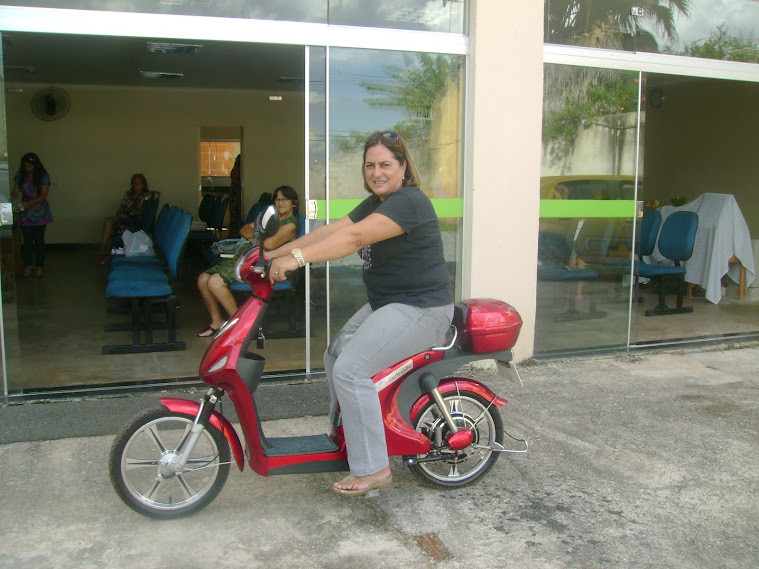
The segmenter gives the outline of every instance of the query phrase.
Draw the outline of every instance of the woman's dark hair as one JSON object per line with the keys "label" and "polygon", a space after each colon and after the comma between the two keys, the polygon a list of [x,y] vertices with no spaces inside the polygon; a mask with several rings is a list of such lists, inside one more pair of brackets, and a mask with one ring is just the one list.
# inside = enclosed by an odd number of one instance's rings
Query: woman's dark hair
{"label": "woman's dark hair", "polygon": [[143,191],[149,191],[149,187],[148,182],[146,178],[143,174],[139,173],[134,173],[136,174],[133,174],[130,180],[130,190],[131,190],[133,183],[135,179],[140,179],[143,183],[144,188]]}
{"label": "woman's dark hair", "polygon": [[403,186],[408,186],[419,187],[420,182],[420,178],[418,170],[408,151],[407,147],[400,135],[393,131],[388,130],[384,131],[376,131],[369,136],[364,145],[363,158],[361,168],[361,174],[364,181],[364,187],[368,192],[372,193],[366,181],[364,173],[364,164],[366,157],[367,151],[371,148],[378,145],[382,145],[387,148],[401,165],[406,164],[406,169],[403,180]]}
{"label": "woman's dark hair", "polygon": [[18,173],[20,179],[23,181],[27,174],[24,168],[24,163],[33,165],[32,178],[33,184],[36,189],[40,188],[43,174],[47,174],[47,172],[38,156],[34,152],[30,152],[23,155],[20,161]]}
{"label": "woman's dark hair", "polygon": [[272,197],[272,202],[276,197],[278,192],[282,193],[283,197],[287,199],[292,200],[293,204],[293,215],[298,216],[299,214],[299,199],[296,190],[290,186],[283,185],[276,188],[273,192]]}

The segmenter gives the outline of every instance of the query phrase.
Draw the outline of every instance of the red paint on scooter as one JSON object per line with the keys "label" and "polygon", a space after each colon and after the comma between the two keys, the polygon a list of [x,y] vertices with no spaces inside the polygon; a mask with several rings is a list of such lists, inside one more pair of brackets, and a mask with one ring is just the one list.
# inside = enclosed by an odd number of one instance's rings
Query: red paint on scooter
{"label": "red paint on scooter", "polygon": [[[457,377],[444,379],[438,386],[439,392],[444,395],[461,391],[471,391],[479,395],[484,399],[499,407],[507,405],[508,401],[495,395],[487,386],[473,380],[466,378]],[[419,414],[433,399],[431,395],[425,394],[417,400],[411,408],[410,416],[411,422],[415,421]]]}
{"label": "red paint on scooter", "polygon": [[472,431],[468,429],[461,429],[456,433],[450,434],[447,438],[448,444],[452,450],[462,450],[469,446],[474,441],[474,435]]}
{"label": "red paint on scooter", "polygon": [[[240,471],[244,469],[244,456],[242,446],[238,436],[233,426],[225,417],[214,411],[210,418],[209,422],[221,432],[229,443],[233,452],[233,455]],[[200,402],[182,399],[172,398],[160,398],[159,401],[163,405],[170,411],[186,415],[192,419],[196,416],[200,406]]]}

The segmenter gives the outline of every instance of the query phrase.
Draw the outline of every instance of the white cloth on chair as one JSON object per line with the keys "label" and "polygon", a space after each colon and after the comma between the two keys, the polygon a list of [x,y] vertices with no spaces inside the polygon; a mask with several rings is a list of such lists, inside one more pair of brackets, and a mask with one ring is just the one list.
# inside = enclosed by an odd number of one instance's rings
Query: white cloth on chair
{"label": "white cloth on chair", "polygon": [[[735,255],[746,270],[746,288],[754,281],[756,272],[748,227],[734,196],[730,194],[704,193],[698,198],[680,207],[668,206],[661,207],[662,223],[674,211],[694,211],[700,216],[692,257],[683,263],[686,269],[685,281],[699,285],[706,290],[706,299],[716,304],[721,300],[721,279],[726,273],[736,284],[740,282],[740,267],[735,264],[731,265],[728,260]],[[660,263],[667,260],[659,252],[657,246],[652,256],[653,260]]]}

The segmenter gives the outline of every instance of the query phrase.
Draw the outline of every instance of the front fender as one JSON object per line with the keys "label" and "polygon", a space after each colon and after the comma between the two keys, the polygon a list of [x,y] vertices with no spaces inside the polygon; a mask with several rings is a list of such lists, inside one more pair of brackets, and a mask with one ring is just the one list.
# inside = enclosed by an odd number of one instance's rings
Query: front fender
{"label": "front fender", "polygon": [[[439,392],[443,395],[460,391],[470,391],[480,396],[487,401],[497,406],[506,406],[507,400],[499,397],[487,386],[477,381],[466,378],[453,378],[446,378],[441,381],[438,386]],[[433,399],[428,392],[419,398],[412,406],[410,412],[410,419],[412,424],[415,422],[419,414]]]}
{"label": "front fender", "polygon": [[[214,411],[208,421],[224,435],[231,447],[236,462],[240,471],[244,469],[244,455],[241,443],[237,434],[231,423],[222,415]],[[163,405],[170,411],[188,416],[193,418],[197,416],[198,411],[200,407],[200,402],[183,399],[173,398],[160,398],[159,401]]]}

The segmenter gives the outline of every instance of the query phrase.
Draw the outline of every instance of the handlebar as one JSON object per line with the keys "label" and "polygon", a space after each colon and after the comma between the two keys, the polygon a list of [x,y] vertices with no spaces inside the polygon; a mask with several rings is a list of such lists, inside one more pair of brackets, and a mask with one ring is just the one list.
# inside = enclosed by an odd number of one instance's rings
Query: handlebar
{"label": "handlebar", "polygon": [[[253,268],[254,272],[261,274],[263,278],[268,278],[270,273],[271,266],[274,259],[269,259],[264,257],[263,263],[257,262]],[[296,274],[297,270],[287,271],[283,275],[288,278]]]}

